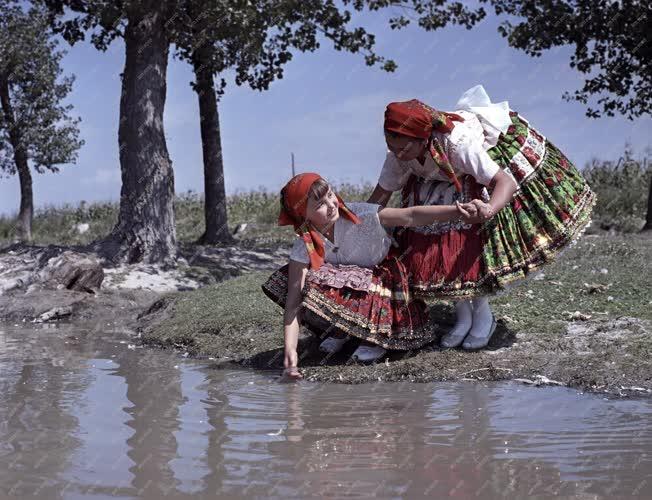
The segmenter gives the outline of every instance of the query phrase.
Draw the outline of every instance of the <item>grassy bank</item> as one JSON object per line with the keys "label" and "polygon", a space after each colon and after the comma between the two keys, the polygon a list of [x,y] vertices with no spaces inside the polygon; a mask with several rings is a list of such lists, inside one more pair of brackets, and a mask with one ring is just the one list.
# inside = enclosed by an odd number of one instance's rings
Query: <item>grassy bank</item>
{"label": "grassy bank", "polygon": [[[649,278],[652,274],[652,247],[650,239],[640,235],[612,236],[586,236],[556,263],[545,268],[543,277],[526,281],[491,301],[499,322],[499,327],[487,350],[477,352],[426,350],[415,353],[393,353],[388,361],[369,366],[351,365],[347,358],[355,347],[354,341],[338,356],[326,360],[316,351],[314,338],[307,334],[301,345],[302,368],[307,379],[330,381],[359,382],[379,380],[455,380],[465,378],[496,379],[528,378],[534,381],[538,375],[586,390],[625,393],[632,386],[652,387],[652,336],[649,331],[652,320],[652,301]],[[281,310],[263,295],[259,287],[268,274],[256,273],[192,292],[167,296],[142,319],[143,338],[149,343],[180,348],[194,355],[227,359],[262,369],[280,369],[282,362],[282,333]],[[453,319],[450,304],[435,303],[431,313],[444,332]]]}
{"label": "grassy bank", "polygon": [[[382,380],[456,380],[465,378],[504,379],[547,377],[573,387],[619,394],[634,386],[652,388],[651,346],[652,302],[650,280],[652,273],[652,241],[649,234],[627,233],[643,226],[651,168],[646,162],[629,161],[624,163],[595,163],[584,173],[599,197],[595,213],[594,232],[584,237],[555,264],[546,268],[541,278],[527,280],[491,301],[500,324],[488,349],[478,352],[424,350],[414,353],[393,353],[386,362],[369,366],[351,365],[348,360],[357,343],[351,341],[340,355],[325,360],[315,350],[316,339],[307,333],[301,341],[301,365],[308,379],[347,382]],[[202,289],[165,296],[140,322],[145,342],[182,349],[193,355],[217,358],[263,369],[278,370],[283,362],[281,310],[264,297],[260,287],[268,273],[253,273]],[[108,233],[117,219],[117,204],[85,204],[78,207],[51,207],[37,212],[34,223],[35,243],[67,245],[88,243]],[[247,228],[239,237],[239,245],[263,248],[288,245],[294,236],[290,228],[277,228],[278,194],[261,190],[228,197],[228,214],[231,227],[247,223]],[[197,240],[203,229],[203,204],[200,196],[189,192],[175,200],[178,239],[184,246]],[[454,319],[450,303],[433,303],[432,313],[442,335]],[[340,185],[335,187],[346,201],[366,200],[373,186]],[[0,218],[0,246],[12,242],[13,220]],[[82,233],[79,224],[88,224],[88,230]]]}

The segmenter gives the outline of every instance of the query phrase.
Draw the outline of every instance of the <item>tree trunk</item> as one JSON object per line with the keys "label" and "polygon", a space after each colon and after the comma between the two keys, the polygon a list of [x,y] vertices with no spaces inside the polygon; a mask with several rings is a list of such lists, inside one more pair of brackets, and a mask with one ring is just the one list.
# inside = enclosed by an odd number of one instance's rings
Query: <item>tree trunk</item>
{"label": "tree trunk", "polygon": [[3,112],[9,133],[9,140],[12,146],[14,153],[14,160],[19,177],[21,195],[20,208],[16,224],[17,239],[21,242],[27,243],[32,241],[32,237],[31,231],[33,215],[33,193],[31,172],[29,171],[28,159],[25,146],[22,142],[21,131],[16,123],[10,97],[8,80],[5,78],[0,78],[0,100]]}
{"label": "tree trunk", "polygon": [[27,243],[32,241],[33,200],[33,196],[32,177],[29,168],[26,154],[21,151],[19,160],[19,153],[15,151],[15,159],[18,171],[21,195],[20,205],[20,209],[17,222],[17,230],[19,241]]}
{"label": "tree trunk", "polygon": [[197,82],[196,89],[198,94],[204,170],[204,191],[205,231],[197,243],[204,244],[229,243],[233,241],[228,228],[222,151],[218,108],[213,76],[203,60],[200,48],[193,59],[194,70]]}
{"label": "tree trunk", "polygon": [[641,231],[652,231],[652,178],[651,176],[650,181],[648,199],[647,205],[647,209],[646,222]]}
{"label": "tree trunk", "polygon": [[174,221],[174,178],[164,133],[163,117],[166,94],[166,78],[169,48],[169,41],[165,32],[161,4],[152,3],[151,7],[129,17],[124,36],[126,52],[120,107],[119,144],[122,186],[118,221],[111,234],[104,240],[99,242],[98,249],[105,256],[114,261],[174,264],[176,257],[176,231]]}

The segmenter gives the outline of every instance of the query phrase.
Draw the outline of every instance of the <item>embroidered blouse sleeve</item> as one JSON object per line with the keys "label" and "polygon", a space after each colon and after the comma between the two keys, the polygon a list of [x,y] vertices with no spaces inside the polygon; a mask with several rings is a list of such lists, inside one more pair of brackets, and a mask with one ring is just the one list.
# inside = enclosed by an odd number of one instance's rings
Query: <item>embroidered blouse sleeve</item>
{"label": "embroidered blouse sleeve", "polygon": [[379,177],[378,183],[382,189],[393,192],[402,189],[410,175],[409,170],[401,165],[394,154],[390,152],[388,152]]}
{"label": "embroidered blouse sleeve", "polygon": [[483,137],[476,137],[472,131],[467,129],[465,124],[456,124],[452,132],[446,136],[447,148],[450,155],[450,160],[454,167],[464,173],[472,176],[481,184],[488,186],[500,168],[496,162],[492,160],[482,146],[483,142]]}
{"label": "embroidered blouse sleeve", "polygon": [[306,264],[308,264],[310,261],[304,240],[297,238],[294,243],[292,248],[290,252],[290,260],[292,260]]}

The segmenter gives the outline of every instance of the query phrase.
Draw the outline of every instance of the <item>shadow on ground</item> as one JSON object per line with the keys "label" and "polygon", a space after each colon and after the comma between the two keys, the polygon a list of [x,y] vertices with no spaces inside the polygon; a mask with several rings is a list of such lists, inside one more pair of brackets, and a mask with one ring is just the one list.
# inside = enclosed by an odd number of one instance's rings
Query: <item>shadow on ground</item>
{"label": "shadow on ground", "polygon": [[[323,325],[321,329],[306,330],[300,339],[298,349],[300,366],[304,368],[366,365],[379,363],[388,364],[409,359],[418,356],[423,352],[447,352],[451,350],[438,347],[442,336],[453,326],[455,318],[454,309],[449,305],[438,303],[431,306],[431,317],[438,326],[438,334],[436,340],[420,349],[408,351],[388,351],[386,355],[372,363],[361,363],[351,357],[354,352],[360,344],[360,340],[352,336],[340,351],[334,354],[327,354],[319,351],[319,345],[333,330],[327,325]],[[222,366],[239,366],[264,371],[272,370],[277,371],[283,369],[284,353],[284,348],[277,348],[256,353],[237,362],[228,363]],[[509,347],[516,341],[516,332],[508,327],[502,320],[498,320],[496,329],[488,345],[484,350],[491,351]],[[464,351],[460,346],[456,351]]]}

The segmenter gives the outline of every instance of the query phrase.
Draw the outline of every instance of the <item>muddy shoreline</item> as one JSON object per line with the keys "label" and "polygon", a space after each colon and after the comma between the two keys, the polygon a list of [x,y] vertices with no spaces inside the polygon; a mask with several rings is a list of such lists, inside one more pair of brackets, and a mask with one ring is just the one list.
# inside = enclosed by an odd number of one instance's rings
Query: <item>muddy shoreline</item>
{"label": "muddy shoreline", "polygon": [[[503,317],[487,349],[481,351],[445,350],[432,346],[413,352],[392,352],[382,361],[368,365],[352,362],[350,356],[358,343],[354,340],[349,342],[341,352],[331,358],[318,351],[319,337],[304,329],[299,344],[300,368],[307,381],[355,384],[382,381],[390,382],[401,381],[421,382],[469,380],[496,381],[510,380],[536,386],[565,386],[585,391],[623,397],[651,396],[652,368],[648,362],[650,322],[628,317],[560,323],[554,333],[541,332],[537,334],[517,332]],[[275,316],[278,324],[272,327],[258,323],[253,317],[250,327],[243,329],[227,320],[223,330],[216,330],[214,321],[198,312],[205,309],[206,303],[214,303],[224,298],[220,291],[206,289],[186,299],[171,296],[159,301],[139,319],[139,331],[145,344],[178,349],[182,354],[214,360],[216,365],[226,368],[238,366],[281,373],[283,358],[280,311]],[[450,306],[433,306],[433,312],[440,320],[439,326],[442,334],[452,325],[453,317]],[[247,276],[230,282],[237,295],[254,284]],[[192,310],[197,317],[186,317]]]}
{"label": "muddy shoreline", "polygon": [[[431,346],[416,352],[394,352],[380,362],[370,365],[351,363],[350,356],[357,344],[351,340],[337,356],[324,357],[317,349],[319,338],[305,330],[299,343],[300,367],[307,381],[350,383],[400,381],[513,380],[534,386],[561,385],[585,391],[623,397],[649,397],[652,393],[652,321],[648,282],[652,257],[649,238],[602,236],[584,239],[559,263],[546,269],[543,275],[491,301],[499,323],[488,349],[472,353],[461,350],[443,350]],[[154,266],[111,267],[93,255],[64,247],[15,247],[0,249],[0,321],[13,323],[67,321],[91,326],[110,324],[136,337],[148,346],[178,349],[184,355],[208,358],[219,367],[239,367],[279,373],[283,361],[281,310],[263,295],[259,285],[288,255],[284,250],[243,250],[236,247],[191,249],[175,269],[161,269]],[[103,279],[97,289],[72,290],[51,269],[60,261],[73,262],[85,261],[84,269],[95,277],[101,268]],[[444,302],[433,304],[431,313],[441,335],[453,322],[452,307]],[[78,272],[77,284],[85,280]]]}

